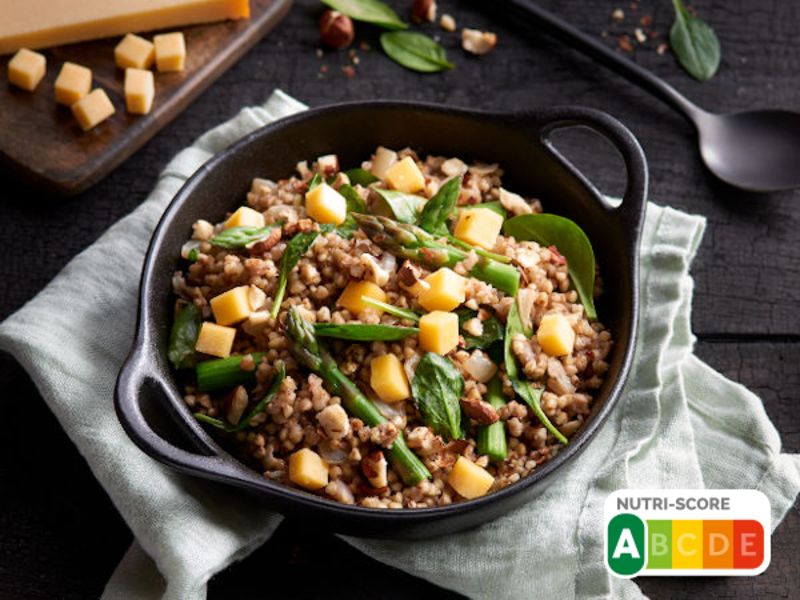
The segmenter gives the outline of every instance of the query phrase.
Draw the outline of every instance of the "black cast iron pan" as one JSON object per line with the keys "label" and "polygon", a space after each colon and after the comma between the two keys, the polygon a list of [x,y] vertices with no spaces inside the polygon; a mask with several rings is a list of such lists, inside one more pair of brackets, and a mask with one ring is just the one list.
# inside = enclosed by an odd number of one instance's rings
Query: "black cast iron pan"
{"label": "black cast iron pan", "polygon": [[[257,130],[211,159],[188,180],[169,206],[154,233],[142,272],[137,332],[133,347],[120,373],[115,398],[118,417],[130,437],[145,453],[177,470],[248,490],[281,514],[319,523],[328,530],[368,537],[417,538],[451,533],[495,518],[538,495],[585,448],[615,405],[630,370],[636,337],[638,310],[638,250],[645,208],[648,173],[643,151],[631,132],[611,116],[590,108],[566,107],[539,109],[513,115],[493,114],[426,104],[391,102],[358,102],[314,109]],[[545,210],[574,219],[590,237],[604,280],[604,293],[598,305],[598,315],[615,337],[608,375],[586,423],[564,450],[531,475],[489,496],[444,507],[420,509],[390,510],[348,506],[271,482],[233,458],[198,424],[183,401],[165,353],[174,307],[170,276],[179,265],[181,247],[196,219],[221,220],[226,212],[242,204],[254,176],[278,180],[291,175],[297,161],[336,152],[342,165],[358,165],[379,145],[396,148],[410,146],[422,154],[434,154],[499,163],[505,171],[504,186],[523,195],[541,198]],[[575,126],[587,126],[607,138],[623,157],[627,172],[627,188],[621,206],[613,208],[590,182],[553,148],[549,137],[554,130]]]}

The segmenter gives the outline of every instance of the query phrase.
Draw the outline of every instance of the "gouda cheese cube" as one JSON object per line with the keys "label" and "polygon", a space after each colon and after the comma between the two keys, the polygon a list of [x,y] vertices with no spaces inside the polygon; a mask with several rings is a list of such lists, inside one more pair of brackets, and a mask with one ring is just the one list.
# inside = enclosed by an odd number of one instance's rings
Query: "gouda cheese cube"
{"label": "gouda cheese cube", "polygon": [[200,352],[221,358],[226,358],[230,356],[236,332],[235,328],[223,326],[209,322],[203,322],[196,344],[195,349]]}
{"label": "gouda cheese cube", "polygon": [[348,310],[353,314],[357,314],[362,312],[369,308],[373,309],[379,314],[383,313],[382,309],[367,304],[362,300],[362,296],[366,296],[385,303],[387,299],[386,293],[376,284],[368,281],[361,281],[351,280],[345,288],[338,300],[337,304]]}
{"label": "gouda cheese cube", "polygon": [[347,218],[347,206],[346,199],[337,191],[325,183],[321,183],[305,195],[306,210],[309,216],[319,222],[325,224],[333,224],[340,225]]}
{"label": "gouda cheese cube", "polygon": [[159,72],[166,72],[179,71],[183,70],[186,54],[185,39],[182,32],[173,32],[175,33],[162,34],[154,36],[155,54],[156,65]]}
{"label": "gouda cheese cube", "polygon": [[390,167],[385,173],[386,181],[390,188],[409,194],[423,190],[425,187],[425,180],[423,175],[413,159],[408,156]]}
{"label": "gouda cheese cube", "polygon": [[63,45],[87,40],[120,36],[132,31],[146,31],[175,29],[186,25],[250,17],[249,0],[60,0],[56,2],[52,0],[6,0],[0,3],[0,55],[10,54],[23,47],[34,49]]}
{"label": "gouda cheese cube", "polygon": [[441,355],[445,355],[457,347],[459,340],[459,327],[458,316],[454,313],[438,311],[433,311],[420,318],[419,325],[419,343],[423,350]]}
{"label": "gouda cheese cube", "polygon": [[42,54],[23,48],[18,51],[8,63],[8,82],[26,91],[33,91],[38,85],[46,73],[46,58]]}
{"label": "gouda cheese cube", "polygon": [[448,482],[453,489],[464,498],[469,499],[477,498],[486,494],[492,486],[494,482],[494,477],[487,471],[463,456],[460,456],[452,468],[448,476]]}
{"label": "gouda cheese cube", "polygon": [[430,275],[424,280],[430,287],[421,291],[418,297],[419,304],[428,311],[451,311],[465,301],[467,280],[448,268],[442,267]]}
{"label": "gouda cheese cube", "polygon": [[56,102],[63,105],[71,106],[79,100],[85,97],[91,91],[92,76],[92,72],[89,68],[70,62],[65,62],[62,67],[55,82],[55,92]]}
{"label": "gouda cheese cube", "polygon": [[87,131],[94,127],[114,114],[115,110],[113,105],[103,89],[97,88],[80,100],[73,104],[71,108],[74,116],[83,130]]}
{"label": "gouda cheese cube", "polygon": [[395,354],[385,354],[372,359],[370,364],[371,372],[370,385],[382,401],[392,403],[404,400],[410,396],[409,384],[402,364]]}
{"label": "gouda cheese cube", "polygon": [[125,73],[124,92],[125,93],[126,105],[128,112],[134,114],[148,114],[151,110],[155,92],[154,81],[154,77],[152,71],[134,68],[128,68]]}
{"label": "gouda cheese cube", "polygon": [[252,311],[249,300],[249,286],[243,285],[232,289],[211,299],[210,304],[217,324],[226,326],[238,323],[247,319]]}
{"label": "gouda cheese cube", "polygon": [[155,47],[153,43],[139,36],[129,33],[120,42],[115,48],[114,53],[116,63],[119,68],[126,69],[130,68],[143,69],[149,69],[152,65],[155,59]]}
{"label": "gouda cheese cube", "polygon": [[556,313],[543,315],[537,333],[537,340],[546,354],[556,357],[571,354],[574,348],[575,336],[575,332],[566,316]]}
{"label": "gouda cheese cube", "polygon": [[503,224],[503,216],[489,209],[479,208],[470,210],[461,210],[454,231],[454,237],[460,240],[487,250],[492,250]]}
{"label": "gouda cheese cube", "polygon": [[317,490],[323,488],[328,484],[329,468],[326,462],[315,452],[307,448],[303,448],[289,456],[289,479],[296,484],[308,490]]}
{"label": "gouda cheese cube", "polygon": [[224,224],[223,228],[226,229],[233,227],[251,226],[260,228],[265,226],[265,223],[263,214],[251,208],[243,206],[236,210],[228,219]]}

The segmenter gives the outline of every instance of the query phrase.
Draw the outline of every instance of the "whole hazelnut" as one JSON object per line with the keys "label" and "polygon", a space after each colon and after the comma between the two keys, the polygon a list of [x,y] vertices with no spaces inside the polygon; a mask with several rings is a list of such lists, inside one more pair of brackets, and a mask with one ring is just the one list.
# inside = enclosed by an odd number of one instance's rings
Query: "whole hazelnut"
{"label": "whole hazelnut", "polygon": [[322,42],[333,48],[340,49],[344,48],[350,45],[354,38],[354,28],[351,18],[337,11],[332,10],[328,10],[322,16],[319,23],[319,28]]}
{"label": "whole hazelnut", "polygon": [[422,22],[423,20],[434,21],[436,16],[437,5],[435,0],[414,0],[411,10],[411,17],[417,22]]}

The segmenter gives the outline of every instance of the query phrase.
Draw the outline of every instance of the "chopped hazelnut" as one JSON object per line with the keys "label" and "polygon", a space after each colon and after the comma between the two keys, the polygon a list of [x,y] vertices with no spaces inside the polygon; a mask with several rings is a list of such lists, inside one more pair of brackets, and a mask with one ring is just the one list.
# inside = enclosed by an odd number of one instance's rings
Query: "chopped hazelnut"
{"label": "chopped hazelnut", "polygon": [[455,19],[451,15],[447,14],[443,14],[440,19],[439,25],[443,30],[451,32],[455,31],[457,27]]}
{"label": "chopped hazelnut", "polygon": [[411,11],[412,18],[417,22],[421,22],[425,20],[432,22],[435,20],[437,8],[436,0],[414,0]]}
{"label": "chopped hazelnut", "polygon": [[491,51],[495,46],[497,42],[497,34],[473,29],[465,28],[462,31],[462,49],[475,55],[484,55]]}

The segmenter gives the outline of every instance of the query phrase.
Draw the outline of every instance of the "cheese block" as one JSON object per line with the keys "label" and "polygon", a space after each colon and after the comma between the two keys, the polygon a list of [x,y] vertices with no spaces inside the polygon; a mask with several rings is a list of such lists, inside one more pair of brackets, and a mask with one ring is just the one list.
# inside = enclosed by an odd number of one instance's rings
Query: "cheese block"
{"label": "cheese block", "polygon": [[155,59],[158,72],[173,72],[183,70],[186,56],[186,48],[184,36],[182,32],[173,32],[154,36],[153,42],[155,47]]}
{"label": "cheese block", "polygon": [[46,58],[42,54],[23,48],[18,51],[8,63],[8,82],[26,91],[33,91],[38,85],[46,73]]}
{"label": "cheese block", "polygon": [[74,116],[83,130],[87,131],[91,129],[114,114],[115,110],[113,105],[104,90],[100,88],[97,88],[73,104],[71,108]]}
{"label": "cheese block", "polygon": [[92,71],[87,67],[71,62],[65,62],[62,67],[57,77],[54,85],[55,99],[57,103],[67,106],[71,106],[87,95],[91,91],[92,77]]}
{"label": "cheese block", "polygon": [[246,18],[250,15],[249,0],[9,0],[3,0],[0,21],[0,55],[12,53],[23,47],[36,49],[125,34],[129,32],[140,32],[222,20]]}
{"label": "cheese block", "polygon": [[142,69],[128,68],[125,72],[124,89],[127,111],[132,114],[148,114],[151,109],[155,93],[154,78],[152,71]]}

